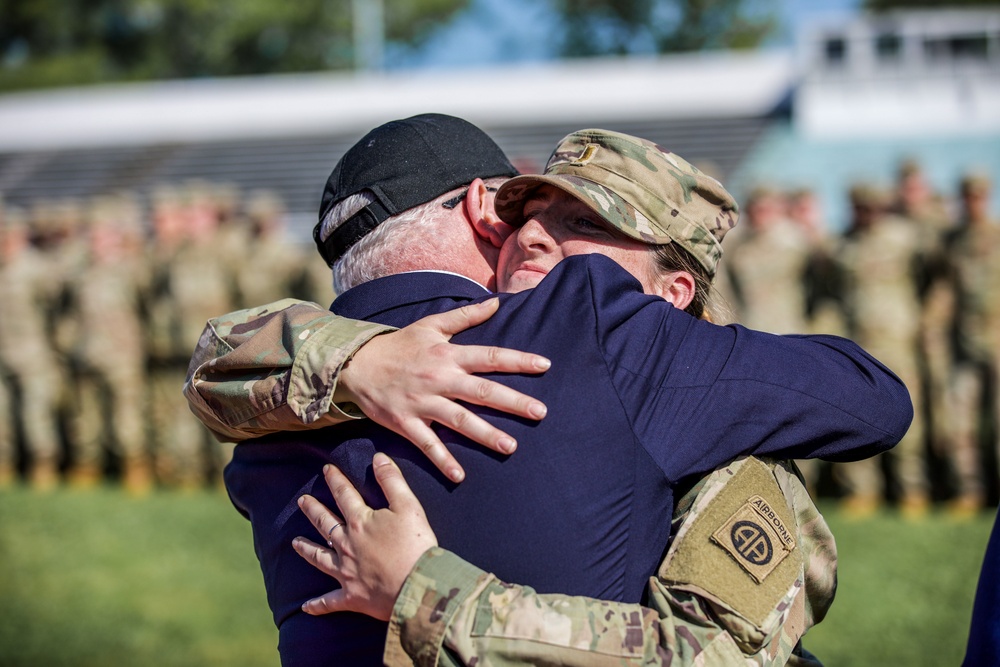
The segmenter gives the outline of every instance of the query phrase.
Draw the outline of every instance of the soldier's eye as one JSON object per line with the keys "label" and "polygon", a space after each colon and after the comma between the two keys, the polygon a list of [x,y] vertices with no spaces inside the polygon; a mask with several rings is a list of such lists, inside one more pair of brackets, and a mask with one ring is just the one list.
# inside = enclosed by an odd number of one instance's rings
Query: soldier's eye
{"label": "soldier's eye", "polygon": [[573,220],[572,226],[578,231],[585,233],[597,233],[603,231],[603,227],[589,218],[581,217]]}
{"label": "soldier's eye", "polygon": [[530,201],[524,205],[522,212],[523,218],[526,220],[534,218],[544,210],[544,206]]}

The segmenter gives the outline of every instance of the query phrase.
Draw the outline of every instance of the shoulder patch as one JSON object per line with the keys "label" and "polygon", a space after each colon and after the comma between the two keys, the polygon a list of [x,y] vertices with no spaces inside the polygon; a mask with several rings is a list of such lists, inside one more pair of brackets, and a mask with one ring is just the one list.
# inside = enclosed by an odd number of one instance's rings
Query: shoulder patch
{"label": "shoulder patch", "polygon": [[699,494],[668,552],[658,574],[666,582],[703,591],[760,629],[802,573],[803,562],[793,515],[772,470],[767,464],[751,457],[715,473]]}
{"label": "shoulder patch", "polygon": [[721,526],[712,535],[711,540],[730,554],[739,565],[759,583],[763,582],[770,573],[788,556],[795,547],[795,541],[786,524],[761,495],[755,495],[750,498]]}

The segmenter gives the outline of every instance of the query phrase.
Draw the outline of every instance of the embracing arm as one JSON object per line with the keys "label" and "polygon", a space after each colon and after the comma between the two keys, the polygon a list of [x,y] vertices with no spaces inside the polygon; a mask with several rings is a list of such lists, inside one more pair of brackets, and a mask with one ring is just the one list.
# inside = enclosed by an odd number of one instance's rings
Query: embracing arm
{"label": "embracing arm", "polygon": [[[314,614],[351,610],[390,620],[385,656],[385,664],[452,665],[669,665],[716,664],[784,665],[794,653],[801,665],[818,664],[796,646],[801,636],[825,614],[836,586],[836,552],[831,534],[798,478],[784,464],[745,458],[711,474],[680,501],[675,520],[681,527],[656,577],[650,578],[648,606],[553,594],[539,594],[529,587],[507,584],[437,546],[435,537],[397,467],[381,453],[373,461],[374,472],[390,504],[386,510],[371,510],[337,468],[328,465],[324,473],[343,516],[343,521],[310,496],[299,504],[321,534],[328,536],[330,549],[298,537],[293,546],[308,562],[341,581],[343,587],[306,603],[302,609]],[[772,523],[794,529],[783,557],[770,572],[756,571],[756,578],[736,564],[735,557],[709,537],[736,515],[754,522],[750,500],[766,498]]]}
{"label": "embracing arm", "polygon": [[488,372],[539,373],[548,369],[549,361],[537,355],[495,347],[453,345],[448,342],[453,334],[481,323],[497,312],[497,298],[427,317],[400,329],[342,318],[312,303],[288,299],[257,308],[239,311],[208,321],[190,364],[184,393],[194,414],[221,440],[239,441],[279,431],[317,428],[365,416],[414,442],[440,470],[457,483],[465,474],[429,425],[438,422],[491,449],[509,455],[517,445],[513,439],[456,401],[481,405],[530,419],[541,419],[547,412],[543,403],[503,385],[471,374]]}
{"label": "embracing arm", "polygon": [[346,361],[363,345],[377,335],[392,331],[392,327],[338,317],[315,303],[286,299],[259,307],[237,311],[210,320],[206,325],[191,359],[183,391],[192,411],[221,440],[237,442],[279,431],[315,428],[365,416],[354,410],[349,413],[340,409],[334,400],[339,373]]}

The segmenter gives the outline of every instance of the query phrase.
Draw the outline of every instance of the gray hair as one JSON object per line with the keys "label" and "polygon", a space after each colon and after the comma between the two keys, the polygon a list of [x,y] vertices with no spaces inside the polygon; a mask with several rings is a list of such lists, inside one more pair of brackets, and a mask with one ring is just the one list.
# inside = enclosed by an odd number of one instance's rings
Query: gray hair
{"label": "gray hair", "polygon": [[[443,207],[442,203],[453,197],[457,191],[451,191],[423,204],[419,205],[387,219],[352,246],[332,266],[334,291],[338,294],[365,282],[397,273],[404,259],[412,264],[426,246],[426,239],[433,238],[437,231],[439,221],[452,215],[452,211]],[[347,215],[339,210],[360,195],[354,195],[335,206],[324,221],[324,228],[335,215],[340,217],[341,221],[347,219],[373,200],[369,199],[358,207],[357,201],[350,203],[355,209]]]}
{"label": "gray hair", "polygon": [[332,208],[323,220],[321,226],[320,238],[325,241],[333,232],[338,227],[371,203],[375,201],[375,196],[367,189],[347,197]]}

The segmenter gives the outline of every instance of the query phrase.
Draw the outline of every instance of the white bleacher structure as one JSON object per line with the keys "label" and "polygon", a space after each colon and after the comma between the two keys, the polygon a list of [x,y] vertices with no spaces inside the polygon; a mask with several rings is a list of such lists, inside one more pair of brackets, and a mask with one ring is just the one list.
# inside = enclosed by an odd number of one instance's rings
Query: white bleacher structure
{"label": "white bleacher structure", "polygon": [[131,84],[0,95],[0,190],[6,203],[24,206],[43,198],[81,197],[127,189],[143,193],[160,184],[203,178],[248,189],[269,188],[285,198],[294,238],[308,240],[323,183],[339,156],[367,130],[388,120],[431,111],[461,116],[486,129],[515,161],[526,169],[540,169],[559,138],[581,127],[603,127],[646,137],[715,172],[737,192],[763,179],[780,185],[816,187],[828,202],[831,219],[837,216],[835,201],[851,179],[875,169],[887,181],[898,158],[910,155],[926,161],[935,184],[951,186],[958,170],[969,163],[1000,171],[1000,11],[909,13],[860,18],[850,24],[818,26],[804,35],[797,51],[723,52],[649,58],[582,60],[498,68],[355,74],[333,73]]}

